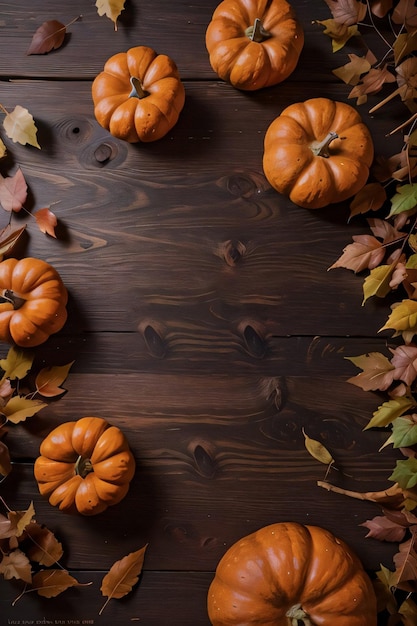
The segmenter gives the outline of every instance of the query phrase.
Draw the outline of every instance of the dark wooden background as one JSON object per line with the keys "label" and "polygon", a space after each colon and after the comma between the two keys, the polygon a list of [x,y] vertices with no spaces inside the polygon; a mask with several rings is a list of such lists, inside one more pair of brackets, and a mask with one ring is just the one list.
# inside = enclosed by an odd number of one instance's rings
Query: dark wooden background
{"label": "dark wooden background", "polygon": [[[388,303],[371,299],[362,307],[362,279],[345,270],[326,271],[355,233],[368,232],[364,218],[348,221],[348,202],[312,212],[296,207],[269,187],[262,170],[263,136],[271,121],[290,103],[319,96],[348,101],[349,89],[330,72],[347,61],[346,50],[335,55],[316,20],[331,17],[324,1],[293,0],[305,33],[305,46],[295,73],[283,84],[256,93],[242,93],[219,80],[210,68],[204,36],[217,0],[127,0],[115,33],[111,20],[98,16],[93,0],[59,0],[0,2],[0,103],[9,110],[17,104],[28,108],[36,120],[41,151],[11,143],[2,133],[9,155],[0,164],[3,177],[21,167],[30,189],[30,210],[50,206],[60,220],[56,240],[39,232],[30,217],[23,255],[40,257],[57,267],[69,291],[69,319],[64,329],[36,351],[39,362],[48,365],[75,362],[65,385],[66,395],[23,424],[10,428],[7,440],[14,462],[12,474],[1,484],[0,493],[11,509],[25,509],[33,500],[38,521],[52,529],[65,547],[62,563],[78,580],[92,583],[47,600],[29,592],[13,606],[20,584],[0,582],[0,623],[60,623],[162,626],[207,626],[206,594],[217,563],[231,543],[266,524],[290,520],[324,526],[348,542],[371,574],[383,564],[390,569],[396,546],[365,538],[367,530],[359,525],[380,512],[377,506],[329,493],[316,486],[326,470],[306,453],[302,429],[328,446],[342,472],[330,472],[333,483],[362,491],[387,487],[396,456],[391,450],[377,451],[388,434],[362,430],[381,400],[345,382],[358,371],[345,357],[384,349],[389,338],[376,333],[388,317]],[[32,470],[42,438],[57,424],[89,415],[100,415],[125,431],[138,464],[129,494],[121,504],[94,518],[71,517],[54,509],[38,493]],[[178,123],[164,139],[149,145],[129,145],[111,137],[94,119],[90,85],[109,56],[137,45],[147,45],[175,59],[186,88],[186,103]],[[101,579],[114,561],[148,543],[141,583],[125,599],[111,601],[101,616]],[[367,112],[381,94],[359,109],[372,133],[377,154],[391,156],[399,139],[384,136],[408,115],[404,106],[397,102],[372,117]],[[67,23],[80,14],[83,18],[71,26],[64,47],[44,56],[25,56],[34,31],[48,18]],[[4,212],[0,226],[8,222]]]}

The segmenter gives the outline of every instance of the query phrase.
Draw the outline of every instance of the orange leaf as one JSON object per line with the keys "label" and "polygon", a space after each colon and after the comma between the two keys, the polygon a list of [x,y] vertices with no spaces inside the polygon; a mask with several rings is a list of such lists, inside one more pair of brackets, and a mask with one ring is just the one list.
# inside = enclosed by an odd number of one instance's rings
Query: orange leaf
{"label": "orange leaf", "polygon": [[3,209],[9,212],[20,212],[27,197],[27,186],[21,169],[19,168],[13,176],[4,178],[5,177],[0,177],[0,204],[2,205]]}
{"label": "orange leaf", "polygon": [[104,577],[102,581],[101,591],[103,596],[107,596],[108,599],[99,612],[100,616],[104,609],[111,598],[119,599],[127,595],[138,581],[139,576],[142,570],[146,548],[148,543],[142,548],[129,554],[113,564],[110,570]]}
{"label": "orange leaf", "polygon": [[41,232],[48,234],[56,239],[55,229],[57,225],[57,219],[54,213],[50,211],[50,209],[46,207],[38,210],[37,212],[33,214]]}
{"label": "orange leaf", "polygon": [[34,575],[32,581],[32,586],[40,596],[48,598],[55,597],[71,587],[80,585],[80,583],[65,570],[59,569],[50,569],[48,570],[41,570]]}
{"label": "orange leaf", "polygon": [[375,211],[380,209],[383,205],[387,197],[385,189],[380,183],[368,183],[354,197],[350,205],[350,218],[356,215],[365,213],[369,211]]}
{"label": "orange leaf", "polygon": [[26,228],[26,226],[21,227],[13,231],[10,224],[0,232],[0,260],[2,260],[4,256],[12,252],[13,249],[20,239]]}
{"label": "orange leaf", "polygon": [[63,394],[65,390],[61,386],[67,377],[70,369],[74,362],[74,361],[62,366],[55,366],[44,368],[37,374],[35,381],[37,392],[44,397],[52,397]]}

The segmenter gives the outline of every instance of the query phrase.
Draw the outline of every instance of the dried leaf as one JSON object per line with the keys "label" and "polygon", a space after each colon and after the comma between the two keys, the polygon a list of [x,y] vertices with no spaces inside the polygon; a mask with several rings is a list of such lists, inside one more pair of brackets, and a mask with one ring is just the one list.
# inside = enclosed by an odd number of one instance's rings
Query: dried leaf
{"label": "dried leaf", "polygon": [[373,538],[382,541],[395,542],[400,543],[404,538],[406,533],[406,529],[404,526],[400,525],[384,516],[375,516],[372,520],[368,520],[360,525],[363,526],[369,530],[366,536],[368,538]]}
{"label": "dried leaf", "polygon": [[0,262],[6,256],[12,252],[15,246],[20,240],[24,232],[25,232],[26,226],[21,227],[17,229],[13,229],[9,223],[0,233]]}
{"label": "dried leaf", "polygon": [[[364,430],[377,427],[383,427],[387,426],[400,416],[403,415],[412,408],[415,407],[415,403],[414,399],[407,396],[402,396],[398,397],[392,398],[381,405],[378,408],[373,414],[372,418],[366,426]],[[400,483],[403,488],[405,486]]]}
{"label": "dried leaf", "polygon": [[125,0],[96,0],[95,6],[97,7],[98,13],[101,16],[105,15],[114,22],[114,28],[117,32],[117,20],[121,13],[124,7]]}
{"label": "dried leaf", "polygon": [[372,55],[372,62],[367,54],[365,57],[360,57],[355,54],[348,54],[350,61],[346,64],[331,71],[346,84],[355,85],[359,82],[361,75],[367,73],[371,68],[371,64],[376,60]]}
{"label": "dried leaf", "polygon": [[7,416],[9,422],[16,424],[25,420],[29,417],[33,416],[43,408],[47,406],[47,404],[35,399],[25,398],[25,397],[16,395],[9,400],[3,409],[3,413]]}
{"label": "dried leaf", "polygon": [[59,561],[63,554],[62,544],[58,541],[53,533],[47,528],[38,524],[37,522],[32,521],[25,529],[25,534],[31,540],[33,544],[27,551],[27,555],[31,560],[47,567],[51,566]]}
{"label": "dried leaf", "polygon": [[411,597],[407,597],[400,606],[398,610],[399,615],[401,615],[403,623],[403,626],[415,626],[417,623],[417,605]]}
{"label": "dried leaf", "polygon": [[325,0],[335,20],[341,24],[352,25],[357,24],[365,19],[367,11],[367,5],[357,0]]}
{"label": "dried leaf", "polygon": [[49,52],[54,49],[58,49],[64,42],[66,31],[65,25],[56,20],[47,20],[35,32],[28,50],[26,54],[28,55],[37,54],[44,54]]}
{"label": "dried leaf", "polygon": [[378,332],[389,329],[392,329],[396,331],[394,337],[402,333],[406,343],[411,343],[412,338],[417,331],[417,302],[410,299],[403,299],[400,303],[396,303],[391,306],[392,311],[386,323],[380,328]]}
{"label": "dried leaf", "polygon": [[343,253],[335,263],[327,269],[343,268],[351,270],[357,273],[367,269],[372,269],[378,266],[385,256],[385,249],[380,241],[369,235],[357,235],[352,237],[354,243],[349,244],[344,248]]}
{"label": "dried leaf", "polygon": [[9,177],[4,177],[0,176],[0,203],[4,210],[11,212],[18,212],[22,209],[27,197],[27,186],[22,172],[20,168],[18,168],[15,174]]}
{"label": "dried leaf", "polygon": [[343,48],[350,38],[361,35],[356,25],[348,26],[344,24],[340,23],[333,19],[327,19],[329,20],[317,21],[317,23],[325,27],[323,33],[331,38],[332,44],[332,50],[334,53]]}
{"label": "dried leaf", "polygon": [[389,348],[393,355],[391,362],[395,368],[394,377],[395,380],[400,380],[410,386],[413,383],[417,376],[417,346],[412,344],[408,345],[401,345],[394,349]]}
{"label": "dried leaf", "polygon": [[414,52],[417,48],[417,35],[416,31],[411,33],[400,33],[394,42],[393,46],[395,65],[399,65],[400,61],[410,54]]}
{"label": "dried leaf", "polygon": [[355,195],[350,205],[350,218],[356,215],[379,210],[384,204],[387,199],[386,189],[378,182],[376,183],[368,183]]}
{"label": "dried leaf", "polygon": [[0,474],[4,477],[9,475],[12,469],[11,460],[9,450],[6,444],[2,441],[0,441]]}
{"label": "dried leaf", "polygon": [[387,357],[381,353],[377,352],[370,353],[361,355],[357,357],[344,357],[351,361],[355,366],[363,370],[362,372],[353,377],[349,378],[347,382],[356,386],[366,391],[374,391],[379,390],[384,391],[388,389],[392,383],[395,369]]}
{"label": "dried leaf", "polygon": [[55,229],[58,223],[57,219],[54,213],[47,207],[40,209],[35,213],[33,215],[38,225],[40,231],[53,237],[56,238]]}
{"label": "dried leaf", "polygon": [[6,156],[7,150],[7,149],[3,141],[0,138],[0,159]]}
{"label": "dried leaf", "polygon": [[408,28],[415,28],[417,25],[417,10],[414,3],[407,0],[399,0],[394,9],[392,13],[392,20],[395,24],[404,25]]}
{"label": "dried leaf", "polygon": [[65,570],[59,569],[49,569],[47,570],[42,570],[34,574],[32,581],[32,588],[36,590],[39,595],[46,598],[51,598],[57,596],[69,588],[80,585],[80,583]]}
{"label": "dried leaf", "polygon": [[4,377],[13,380],[17,379],[22,380],[30,370],[32,366],[34,358],[34,353],[25,351],[12,346],[9,350],[6,358],[0,360],[0,367],[4,372]]}
{"label": "dried leaf", "polygon": [[8,112],[3,122],[3,126],[7,135],[12,141],[24,145],[28,144],[40,149],[37,139],[37,129],[33,117],[27,109],[17,104],[15,108],[10,114]]}
{"label": "dried leaf", "polygon": [[415,534],[408,541],[404,542],[399,545],[399,551],[393,558],[395,567],[396,583],[397,588],[412,592],[417,590],[417,553],[415,547]]}
{"label": "dried leaf", "polygon": [[[351,91],[348,96],[350,98],[361,98],[361,103],[366,102],[368,95],[372,95],[378,93],[386,83],[391,83],[396,81],[395,76],[389,72],[387,65],[385,66],[371,69],[363,78]],[[375,106],[371,111],[376,110]]]}
{"label": "dried leaf", "polygon": [[106,602],[99,612],[100,616],[109,601],[112,598],[120,599],[129,593],[137,582],[143,567],[145,553],[148,543],[142,548],[129,554],[113,564],[109,571],[103,578],[101,588],[102,595],[108,598]]}
{"label": "dried leaf", "polygon": [[20,537],[23,533],[28,525],[32,522],[35,512],[33,502],[31,502],[27,510],[23,511],[11,511],[7,514],[9,518],[16,529],[15,536]]}
{"label": "dried leaf", "polygon": [[32,582],[31,566],[28,558],[21,550],[17,549],[8,555],[4,555],[0,563],[0,572],[7,581],[13,578],[22,580],[29,584]]}
{"label": "dried leaf", "polygon": [[305,446],[310,455],[318,461],[326,465],[330,465],[334,463],[334,459],[330,453],[325,447],[325,446],[318,441],[311,438],[306,434],[304,428],[302,428],[302,432],[304,436]]}
{"label": "dried leaf", "polygon": [[55,366],[44,368],[37,374],[35,381],[37,392],[44,397],[54,397],[60,395],[66,391],[61,386],[66,379],[74,361],[71,362],[62,366]]}
{"label": "dried leaf", "polygon": [[373,296],[384,298],[391,290],[390,283],[395,266],[394,264],[390,265],[382,265],[374,268],[366,278],[363,285],[363,291],[364,297],[362,303],[363,306],[369,298]]}

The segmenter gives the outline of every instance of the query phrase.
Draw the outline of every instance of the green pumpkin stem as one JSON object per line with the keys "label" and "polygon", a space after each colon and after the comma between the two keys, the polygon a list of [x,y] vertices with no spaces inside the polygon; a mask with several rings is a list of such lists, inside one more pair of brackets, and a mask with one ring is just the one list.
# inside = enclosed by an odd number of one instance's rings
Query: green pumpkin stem
{"label": "green pumpkin stem", "polygon": [[13,305],[13,309],[16,310],[23,306],[23,304],[27,301],[19,296],[17,296],[12,290],[6,289],[1,293],[0,298],[0,303],[3,302],[8,302],[12,304]]}
{"label": "green pumpkin stem", "polygon": [[261,43],[266,39],[270,38],[272,36],[263,26],[260,19],[256,18],[254,22],[253,26],[248,27],[245,31],[245,35],[254,42]]}
{"label": "green pumpkin stem", "polygon": [[327,135],[322,141],[318,142],[313,142],[310,147],[315,156],[320,156],[326,158],[330,157],[329,151],[329,147],[331,143],[334,139],[339,138],[339,136],[335,131],[330,131]]}
{"label": "green pumpkin stem", "polygon": [[139,79],[133,76],[130,78],[130,82],[132,86],[132,89],[129,95],[129,97],[135,97],[139,99],[141,99],[146,97],[150,94],[144,90],[141,83]]}
{"label": "green pumpkin stem", "polygon": [[300,604],[296,604],[287,611],[286,616],[288,619],[288,626],[314,626],[313,622],[311,621],[309,617]]}
{"label": "green pumpkin stem", "polygon": [[76,462],[75,466],[75,470],[76,474],[84,478],[90,473],[93,471],[93,466],[90,459],[79,456]]}

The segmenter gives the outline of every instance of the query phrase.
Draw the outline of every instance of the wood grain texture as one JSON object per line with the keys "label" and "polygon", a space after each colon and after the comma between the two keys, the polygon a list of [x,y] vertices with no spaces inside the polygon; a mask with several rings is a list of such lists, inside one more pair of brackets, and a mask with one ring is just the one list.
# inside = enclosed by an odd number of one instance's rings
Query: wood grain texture
{"label": "wood grain texture", "polygon": [[[66,327],[35,351],[35,369],[74,362],[64,386],[67,392],[25,423],[9,426],[6,438],[13,460],[12,474],[0,484],[0,495],[11,509],[24,509],[33,501],[38,521],[52,529],[65,547],[62,563],[81,582],[93,584],[72,589],[49,601],[29,592],[12,605],[21,588],[19,581],[0,581],[0,626],[28,623],[167,626],[207,626],[206,596],[217,562],[233,542],[266,524],[290,520],[325,526],[353,547],[372,576],[381,563],[390,568],[396,546],[367,538],[363,522],[381,513],[377,506],[324,491],[315,485],[327,472],[305,449],[302,429],[330,449],[337,467],[328,476],[335,485],[361,491],[386,488],[398,454],[390,446],[379,452],[388,432],[363,430],[382,400],[381,394],[366,393],[346,380],[359,372],[348,358],[377,350],[387,355],[395,342],[387,332],[377,334],[387,317],[390,303],[373,297],[362,307],[362,277],[341,269],[327,271],[354,235],[369,232],[364,218],[349,219],[349,202],[310,212],[295,206],[270,188],[262,171],[263,137],[271,121],[290,103],[321,96],[348,102],[349,89],[331,73],[347,60],[344,52],[335,56],[317,21],[330,17],[325,2],[293,1],[307,41],[297,68],[285,83],[256,93],[239,92],[217,78],[209,64],[203,36],[217,1],[128,0],[115,32],[111,20],[98,16],[93,0],[72,2],[13,0],[0,3],[0,103],[10,111],[17,103],[29,109],[36,121],[41,150],[12,143],[0,132],[9,152],[0,165],[4,177],[21,168],[29,187],[28,212],[50,206],[58,218],[57,239],[43,235],[26,213],[13,216],[14,225],[28,225],[15,255],[41,257],[57,268],[70,292]],[[40,496],[32,471],[41,440],[56,425],[88,415],[101,415],[125,431],[138,468],[125,501],[94,518],[64,515]],[[136,45],[148,45],[176,60],[186,89],[186,102],[177,125],[160,142],[132,146],[114,138],[95,122],[90,85],[108,57]],[[148,543],[141,582],[126,599],[110,602],[101,617],[100,581],[114,561]],[[373,117],[367,112],[380,96],[359,109],[373,136],[377,155],[388,158],[402,147],[401,136],[385,137],[405,117],[402,103],[395,100]],[[48,18],[67,23],[80,14],[83,18],[70,26],[64,47],[47,55],[25,55],[35,29]],[[355,39],[345,52],[364,53]],[[0,228],[6,225],[9,214],[0,214]],[[9,348],[1,344],[0,359]]]}

